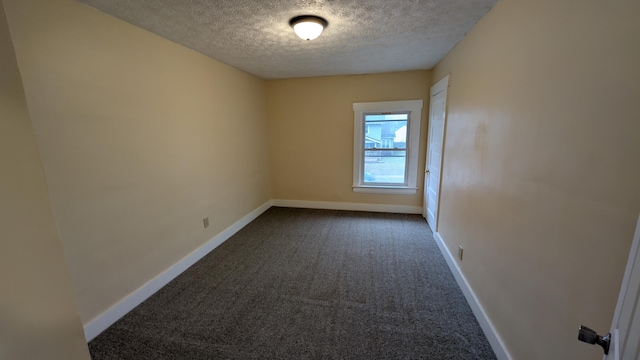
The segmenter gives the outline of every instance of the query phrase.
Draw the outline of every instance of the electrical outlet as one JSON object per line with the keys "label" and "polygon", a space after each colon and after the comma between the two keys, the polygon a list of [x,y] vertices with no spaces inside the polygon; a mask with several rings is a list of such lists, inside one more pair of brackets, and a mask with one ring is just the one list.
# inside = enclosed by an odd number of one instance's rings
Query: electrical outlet
{"label": "electrical outlet", "polygon": [[207,217],[203,218],[204,229],[205,228],[209,227],[209,219],[210,218]]}
{"label": "electrical outlet", "polygon": [[463,258],[463,248],[460,244],[459,246],[458,249],[458,257],[461,262]]}

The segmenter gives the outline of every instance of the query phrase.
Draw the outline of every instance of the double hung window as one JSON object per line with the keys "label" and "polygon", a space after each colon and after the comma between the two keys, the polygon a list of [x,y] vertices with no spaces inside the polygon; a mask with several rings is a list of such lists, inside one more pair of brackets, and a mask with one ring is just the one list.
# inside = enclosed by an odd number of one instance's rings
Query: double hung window
{"label": "double hung window", "polygon": [[416,194],[416,184],[422,100],[407,101],[353,103],[354,117],[354,159],[353,188],[355,192],[402,194]]}

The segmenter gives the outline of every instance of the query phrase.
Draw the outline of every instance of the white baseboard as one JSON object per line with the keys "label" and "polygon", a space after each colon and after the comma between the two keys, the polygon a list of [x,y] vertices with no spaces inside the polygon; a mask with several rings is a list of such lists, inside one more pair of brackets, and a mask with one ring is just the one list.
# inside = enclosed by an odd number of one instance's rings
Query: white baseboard
{"label": "white baseboard", "polygon": [[380,212],[397,213],[416,214],[422,214],[422,207],[416,206],[389,205],[381,204],[350,203],[336,202],[310,201],[274,199],[271,204],[274,206],[283,207],[304,208],[338,210],[361,211]]}
{"label": "white baseboard", "polygon": [[489,342],[498,360],[510,360],[512,359],[504,344],[478,300],[478,299],[461,271],[454,257],[450,252],[439,233],[434,232],[434,238],[455,278],[474,314]]}
{"label": "white baseboard", "polygon": [[272,206],[272,201],[268,201],[256,209],[236,222],[204,244],[158,275],[101,314],[84,325],[84,331],[87,342],[94,338],[134,308],[152,295],[179,275],[188,268],[225,241]]}

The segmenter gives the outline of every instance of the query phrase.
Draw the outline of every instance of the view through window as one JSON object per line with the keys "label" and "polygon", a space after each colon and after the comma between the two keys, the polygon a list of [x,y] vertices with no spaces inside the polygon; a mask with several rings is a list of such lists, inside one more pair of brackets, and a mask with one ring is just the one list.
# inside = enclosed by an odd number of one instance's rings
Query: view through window
{"label": "view through window", "polygon": [[369,183],[378,184],[406,184],[407,141],[408,113],[398,113],[396,114],[365,114],[364,119],[364,156],[363,179],[365,184]]}

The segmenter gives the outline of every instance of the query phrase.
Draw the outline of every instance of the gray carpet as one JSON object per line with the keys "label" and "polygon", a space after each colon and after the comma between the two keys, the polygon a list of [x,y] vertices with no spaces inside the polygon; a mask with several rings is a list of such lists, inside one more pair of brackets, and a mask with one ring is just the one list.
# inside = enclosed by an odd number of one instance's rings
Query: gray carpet
{"label": "gray carpet", "polygon": [[423,359],[496,359],[494,354],[447,266],[424,219],[418,215],[279,208],[273,207],[263,214],[89,343],[92,359]]}

